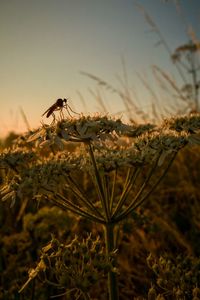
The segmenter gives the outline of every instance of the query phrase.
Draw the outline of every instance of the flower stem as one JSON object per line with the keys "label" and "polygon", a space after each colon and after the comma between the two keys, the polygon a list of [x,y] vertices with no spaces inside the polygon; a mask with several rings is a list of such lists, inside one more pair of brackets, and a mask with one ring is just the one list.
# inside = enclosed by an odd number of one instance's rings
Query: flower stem
{"label": "flower stem", "polygon": [[[114,236],[114,224],[112,223],[107,223],[104,225],[105,239],[106,249],[107,255],[111,255],[109,254],[115,249]],[[111,271],[108,274],[108,286],[109,300],[118,300],[119,298],[118,291],[117,274]]]}
{"label": "flower stem", "polygon": [[108,208],[106,201],[106,199],[102,183],[102,180],[97,166],[94,154],[91,143],[90,142],[88,143],[89,149],[88,147],[90,156],[94,171],[94,177],[96,184],[97,189],[102,206],[103,211],[105,215],[106,220],[108,221],[109,217]]}

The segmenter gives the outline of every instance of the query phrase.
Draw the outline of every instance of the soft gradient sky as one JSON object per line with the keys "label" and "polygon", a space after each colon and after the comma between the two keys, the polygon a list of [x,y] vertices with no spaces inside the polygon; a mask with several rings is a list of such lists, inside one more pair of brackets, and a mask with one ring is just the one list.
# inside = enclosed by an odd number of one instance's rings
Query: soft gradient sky
{"label": "soft gradient sky", "polygon": [[[98,110],[98,104],[87,89],[95,89],[95,82],[79,73],[85,71],[100,77],[113,85],[117,86],[116,74],[122,75],[121,57],[125,59],[130,85],[137,86],[137,73],[149,72],[150,66],[154,64],[171,71],[168,56],[162,47],[155,47],[157,40],[155,34],[148,32],[149,28],[144,18],[135,5],[135,0],[11,0],[0,0],[0,7],[0,122],[0,136],[4,135],[9,131],[14,130],[18,132],[26,129],[20,110],[22,108],[31,126],[35,127],[39,125],[41,120],[41,114],[58,98],[70,98],[70,102],[75,110],[79,112],[84,111],[84,107],[77,92],[78,91],[83,95],[87,105],[87,112],[93,112]],[[167,2],[160,0],[140,0],[139,2],[148,12],[154,20],[172,49],[187,41],[183,24],[177,14],[172,0]],[[200,26],[200,0],[179,0],[188,22],[197,30]],[[105,96],[108,107],[113,113],[122,110],[123,106],[114,95]],[[147,95],[140,90],[142,100],[141,107],[148,103]]]}

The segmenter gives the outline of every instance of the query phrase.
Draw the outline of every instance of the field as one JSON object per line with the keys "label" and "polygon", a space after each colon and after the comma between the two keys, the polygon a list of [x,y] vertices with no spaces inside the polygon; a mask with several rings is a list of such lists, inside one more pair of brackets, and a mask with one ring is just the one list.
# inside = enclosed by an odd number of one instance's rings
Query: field
{"label": "field", "polygon": [[18,137],[13,141],[11,135],[2,145],[0,160],[1,170],[1,207],[0,211],[1,237],[0,257],[1,281],[0,299],[10,300],[21,299],[98,299],[199,299],[200,262],[199,258],[200,196],[199,182],[200,172],[199,142],[200,118],[199,114],[192,114],[182,117],[177,117],[166,120],[159,126],[150,124],[138,125],[132,123],[124,124],[121,120],[99,115],[91,116],[83,116],[64,118],[60,112],[51,125],[44,125],[34,131]]}
{"label": "field", "polygon": [[[118,88],[101,78],[88,72],[80,72],[96,84],[94,90],[88,90],[104,113],[84,114],[72,110],[67,99],[58,99],[43,115],[41,126],[32,131],[24,111],[19,108],[28,131],[21,135],[13,132],[0,141],[0,300],[47,300],[51,299],[70,300],[200,300],[200,105],[200,62],[199,57],[200,43],[191,26],[187,28],[186,41],[171,51],[162,33],[146,10],[137,4],[149,27],[158,40],[157,44],[163,46],[169,55],[169,59],[179,76],[177,80],[164,69],[156,65],[152,66],[152,72],[156,87],[143,76],[139,75],[141,92],[150,96],[149,108],[143,111],[142,104],[148,102],[138,101],[137,94],[130,86],[124,58],[122,57],[122,77],[117,76]],[[105,91],[112,101],[116,97],[122,101],[126,120],[107,113]],[[82,94],[78,92],[81,102],[86,106]],[[179,12],[179,1],[172,1]],[[185,18],[180,14],[185,27]]]}

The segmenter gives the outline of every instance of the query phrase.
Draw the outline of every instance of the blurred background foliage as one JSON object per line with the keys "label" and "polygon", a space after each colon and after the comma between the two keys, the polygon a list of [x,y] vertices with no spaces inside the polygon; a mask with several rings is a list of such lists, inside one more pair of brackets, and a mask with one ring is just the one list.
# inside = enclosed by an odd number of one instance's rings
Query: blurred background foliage
{"label": "blurred background foliage", "polygon": [[[161,295],[166,299],[200,299],[194,297],[198,292],[197,282],[199,282],[200,276],[200,188],[199,147],[186,147],[179,152],[167,175],[147,202],[119,225],[118,233],[119,247],[118,251],[119,271],[119,286],[121,299],[156,299],[156,294]],[[45,300],[58,293],[55,287],[43,285],[38,279],[32,281],[21,294],[17,293],[27,279],[28,270],[35,267],[39,257],[41,249],[49,242],[53,233],[60,241],[69,242],[76,236],[85,238],[90,231],[94,236],[102,235],[101,228],[81,218],[62,211],[58,208],[44,202],[30,201],[26,204],[18,202],[11,208],[7,202],[0,204],[0,299],[10,300],[21,299],[32,299]],[[95,285],[93,292],[92,299],[106,299],[106,293],[103,282]],[[12,132],[5,140],[1,141],[1,148],[7,147],[16,136]],[[86,178],[85,180],[86,188],[90,188]],[[67,299],[66,295],[58,299]],[[193,292],[197,287],[197,293]],[[154,294],[152,298],[152,289]]]}

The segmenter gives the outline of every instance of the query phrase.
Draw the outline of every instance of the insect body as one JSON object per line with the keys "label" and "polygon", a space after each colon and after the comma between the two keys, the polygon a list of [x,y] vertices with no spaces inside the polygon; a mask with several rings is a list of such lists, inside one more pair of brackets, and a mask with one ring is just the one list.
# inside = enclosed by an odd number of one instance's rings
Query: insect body
{"label": "insect body", "polygon": [[44,116],[46,114],[47,119],[51,114],[52,116],[52,113],[54,117],[54,113],[54,112],[60,110],[62,113],[62,110],[65,106],[66,108],[67,99],[63,99],[59,98],[55,103],[44,112],[42,116]]}
{"label": "insect body", "polygon": [[79,114],[72,110],[70,106],[68,105],[67,100],[67,99],[63,98],[65,99],[58,98],[55,103],[51,106],[44,112],[42,116],[46,115],[47,118],[52,115],[53,117],[53,123],[55,120],[55,116],[54,112],[56,111],[60,111],[60,116],[62,120],[64,118],[63,109],[64,108],[65,108],[70,116],[71,118],[72,116],[70,112],[70,111],[75,114],[76,114],[80,115]]}

